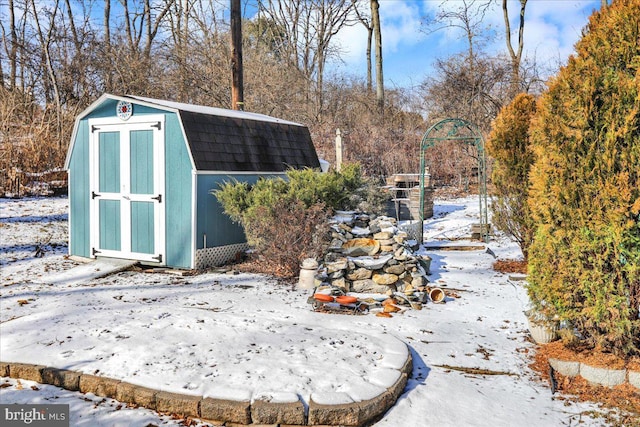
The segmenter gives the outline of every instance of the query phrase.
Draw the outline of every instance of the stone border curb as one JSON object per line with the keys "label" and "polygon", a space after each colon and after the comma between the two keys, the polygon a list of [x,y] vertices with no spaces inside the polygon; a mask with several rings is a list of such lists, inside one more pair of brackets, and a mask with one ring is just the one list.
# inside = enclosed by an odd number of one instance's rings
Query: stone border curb
{"label": "stone border curb", "polygon": [[565,376],[570,377],[580,376],[591,384],[611,387],[622,384],[628,383],[640,391],[640,372],[626,369],[613,369],[594,367],[578,361],[567,361],[549,357],[548,361],[552,368],[559,373]]}
{"label": "stone border curb", "polygon": [[262,424],[266,425],[275,424],[298,425],[305,425],[305,410],[302,401],[298,400],[295,402],[272,402],[264,400],[255,400],[251,406],[251,419],[254,424]]}
{"label": "stone border curb", "polygon": [[334,404],[319,404],[310,399],[307,413],[303,401],[289,402],[270,402],[265,400],[245,401],[237,401],[159,391],[118,380],[69,370],[23,363],[0,362],[0,376],[34,381],[39,383],[57,386],[67,390],[93,394],[97,396],[106,397],[160,412],[197,418],[215,425],[231,427],[242,426],[262,426],[266,425],[286,427],[307,426],[365,426],[378,419],[393,406],[402,393],[411,374],[413,365],[411,353],[407,346],[407,359],[399,370],[400,375],[396,382],[377,396],[367,400],[355,402],[349,397],[350,403]]}

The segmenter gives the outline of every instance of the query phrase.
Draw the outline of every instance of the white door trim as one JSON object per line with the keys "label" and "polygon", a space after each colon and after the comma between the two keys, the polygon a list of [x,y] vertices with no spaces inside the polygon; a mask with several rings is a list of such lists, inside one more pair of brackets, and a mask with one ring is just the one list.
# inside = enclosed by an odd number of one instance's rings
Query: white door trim
{"label": "white door trim", "polygon": [[[90,186],[90,244],[92,258],[99,256],[139,260],[157,263],[162,265],[166,264],[165,220],[165,168],[164,164],[165,130],[165,115],[145,115],[143,116],[133,116],[125,122],[113,117],[88,119],[89,133]],[[136,130],[148,130],[153,129],[153,168],[154,194],[150,195],[130,194],[130,132]],[[120,132],[120,183],[121,187],[119,193],[99,193],[98,189],[99,181],[99,160],[97,147],[100,132]],[[139,253],[131,251],[131,202],[140,201],[149,201],[154,199],[154,254]],[[99,216],[98,201],[100,197],[120,201],[121,233],[121,251],[99,249]],[[93,198],[93,193],[101,195],[97,198]]]}

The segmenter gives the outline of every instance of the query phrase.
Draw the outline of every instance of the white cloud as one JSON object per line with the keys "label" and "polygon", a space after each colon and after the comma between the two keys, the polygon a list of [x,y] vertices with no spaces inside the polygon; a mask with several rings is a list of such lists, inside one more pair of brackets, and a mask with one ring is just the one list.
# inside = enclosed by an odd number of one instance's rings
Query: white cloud
{"label": "white cloud", "polygon": [[392,52],[396,52],[401,45],[413,45],[419,43],[425,39],[425,35],[420,31],[421,27],[421,17],[420,2],[412,1],[386,1],[382,0],[380,4],[381,23],[383,34],[383,49]]}
{"label": "white cloud", "polygon": [[[434,16],[442,7],[454,12],[462,7],[461,1],[417,0],[380,0],[380,10],[382,29],[383,56],[385,61],[385,80],[389,78],[399,81],[407,79],[402,73],[410,74],[413,70],[425,68],[439,57],[451,55],[466,49],[464,34],[454,28],[446,28],[431,34],[425,33],[421,27],[424,17],[428,15]],[[526,7],[524,40],[525,46],[524,56],[545,65],[563,63],[574,50],[574,45],[578,41],[591,13],[600,6],[600,0],[529,0]],[[364,69],[367,33],[362,25],[342,29],[337,39],[343,50],[342,58],[352,70]],[[507,52],[501,2],[497,2],[485,13],[482,24],[494,31],[494,37],[486,48],[488,52],[494,54]],[[516,48],[518,20],[520,4],[518,0],[508,0],[512,31],[512,42]],[[368,0],[364,5],[368,8]]]}
{"label": "white cloud", "polygon": [[365,58],[367,39],[367,31],[361,23],[353,26],[343,28],[334,38],[336,45],[340,47],[342,60],[349,64],[357,63],[363,61]]}
{"label": "white cloud", "polygon": [[[388,53],[396,52],[404,46],[410,46],[420,43],[426,36],[420,32],[420,2],[412,1],[388,1],[380,0],[380,15],[382,30],[383,57]],[[343,28],[336,37],[335,41],[342,51],[342,59],[348,64],[360,64],[366,59],[367,31],[362,24]]]}
{"label": "white cloud", "polygon": [[538,63],[547,65],[565,63],[569,56],[574,53],[574,45],[581,37],[582,31],[588,22],[589,17],[595,8],[599,6],[599,1],[587,1],[569,0],[561,1],[539,0],[537,1],[529,1],[526,12],[525,31],[525,56],[529,58],[535,58]]}

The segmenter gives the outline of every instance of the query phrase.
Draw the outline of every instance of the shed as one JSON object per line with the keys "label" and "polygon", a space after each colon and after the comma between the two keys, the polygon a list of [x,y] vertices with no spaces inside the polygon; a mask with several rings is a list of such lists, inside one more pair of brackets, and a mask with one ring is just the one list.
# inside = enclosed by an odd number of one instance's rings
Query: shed
{"label": "shed", "polygon": [[119,96],[104,94],[79,115],[76,119],[65,164],[69,174],[69,254],[89,258],[106,257],[136,260],[153,265],[177,268],[198,269],[225,263],[247,247],[243,229],[225,216],[216,198],[209,193],[220,184],[233,179],[253,183],[261,177],[284,176],[288,168],[319,168],[320,164],[307,127],[299,124],[264,115],[134,96]]}

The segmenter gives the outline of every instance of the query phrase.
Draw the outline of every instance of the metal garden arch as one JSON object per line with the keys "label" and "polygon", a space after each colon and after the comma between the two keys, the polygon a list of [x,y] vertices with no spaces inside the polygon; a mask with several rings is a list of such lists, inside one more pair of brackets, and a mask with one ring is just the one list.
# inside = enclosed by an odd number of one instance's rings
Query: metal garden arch
{"label": "metal garden arch", "polygon": [[[433,147],[439,142],[447,140],[475,146],[478,154],[478,172],[479,194],[480,220],[480,234],[484,241],[488,243],[488,217],[486,163],[484,144],[484,140],[481,134],[475,125],[463,119],[455,118],[448,118],[440,121],[430,127],[424,135],[421,142],[420,159],[420,205],[419,214],[420,224],[423,224],[424,218],[424,195],[425,173],[425,153],[427,149]],[[420,228],[420,241],[424,241],[424,234],[423,225]]]}

